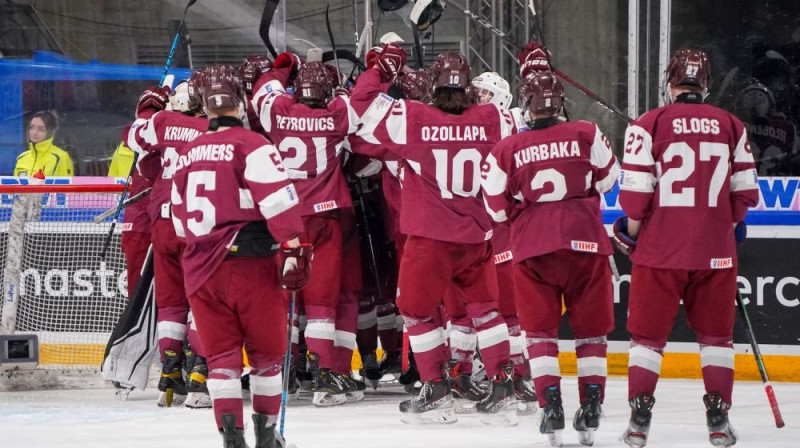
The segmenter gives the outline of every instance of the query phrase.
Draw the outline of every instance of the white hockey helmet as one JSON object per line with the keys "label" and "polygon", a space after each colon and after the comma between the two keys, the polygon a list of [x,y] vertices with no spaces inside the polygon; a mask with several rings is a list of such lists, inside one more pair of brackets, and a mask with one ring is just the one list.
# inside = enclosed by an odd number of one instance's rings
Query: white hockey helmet
{"label": "white hockey helmet", "polygon": [[485,72],[472,79],[472,86],[478,103],[492,103],[504,110],[510,109],[513,98],[510,89],[509,83],[496,72]]}
{"label": "white hockey helmet", "polygon": [[170,109],[174,111],[184,112],[190,109],[189,105],[190,99],[189,94],[188,81],[184,80],[178,84],[170,94],[169,100],[170,102]]}

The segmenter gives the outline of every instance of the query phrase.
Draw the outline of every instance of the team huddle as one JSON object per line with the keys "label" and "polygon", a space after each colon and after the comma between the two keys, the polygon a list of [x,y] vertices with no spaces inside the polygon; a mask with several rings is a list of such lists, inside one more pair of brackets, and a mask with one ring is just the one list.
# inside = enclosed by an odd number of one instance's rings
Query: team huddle
{"label": "team huddle", "polygon": [[[123,242],[132,290],[149,244],[153,246],[161,373],[159,406],[212,407],[225,447],[244,447],[243,387],[250,387],[257,448],[285,447],[278,424],[283,393],[309,388],[316,406],[342,405],[363,399],[368,384],[376,387],[384,374],[394,374],[417,396],[399,403],[400,417],[405,423],[453,423],[460,413],[477,413],[486,424],[515,425],[519,415],[540,413],[539,428],[553,446],[561,446],[565,419],[558,354],[558,327],[565,313],[576,340],[579,398],[573,421],[580,443],[591,447],[601,419],[607,371],[607,336],[614,328],[611,257],[614,246],[631,256],[629,396],[631,419],[620,440],[632,447],[646,446],[663,352],[681,301],[700,345],[709,438],[713,446],[734,446],[737,434],[728,421],[733,382],[733,326],[736,289],[736,242],[745,239],[744,217],[758,199],[755,166],[743,124],[731,114],[703,102],[711,70],[707,55],[698,49],[679,49],[672,57],[666,75],[667,105],[642,115],[628,126],[621,165],[597,124],[564,119],[564,88],[550,69],[548,51],[531,42],[519,53],[521,107],[513,108],[509,84],[493,72],[473,77],[463,54],[440,53],[430,71],[408,69],[405,50],[390,42],[367,53],[367,69],[352,82],[330,65],[286,52],[273,59],[249,57],[238,67],[210,65],[174,88],[148,88],[138,100],[135,120],[122,138],[138,155],[131,194],[150,188],[149,197],[128,207]],[[624,215],[614,223],[612,240],[603,224],[599,198],[618,182]],[[362,359],[361,380],[353,377],[351,362],[356,347]],[[408,333],[409,350],[403,354],[403,329]]]}

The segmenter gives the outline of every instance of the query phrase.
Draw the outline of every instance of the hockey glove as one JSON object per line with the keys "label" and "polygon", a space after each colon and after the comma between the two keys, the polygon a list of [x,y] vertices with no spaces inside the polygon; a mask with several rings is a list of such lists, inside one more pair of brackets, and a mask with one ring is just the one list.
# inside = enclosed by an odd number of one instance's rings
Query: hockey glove
{"label": "hockey glove", "polygon": [[738,246],[742,245],[745,241],[747,236],[747,224],[743,221],[736,224],[734,228],[734,234],[736,245]]}
{"label": "hockey glove", "polygon": [[626,255],[630,256],[634,250],[636,245],[636,239],[632,238],[628,233],[628,216],[621,216],[614,221],[613,228],[613,234],[612,241],[615,247]]}
{"label": "hockey glove", "polygon": [[273,68],[278,69],[287,68],[289,75],[288,80],[288,84],[291,85],[299,69],[303,62],[298,55],[290,52],[283,52],[277,56],[273,64]]}
{"label": "hockey glove", "polygon": [[164,110],[169,102],[169,94],[171,90],[168,86],[158,87],[154,86],[146,89],[139,98],[136,109],[137,117],[146,111],[158,112],[159,111]]}
{"label": "hockey glove", "polygon": [[396,78],[406,64],[407,60],[407,56],[405,50],[395,44],[394,43],[382,45],[382,50],[375,63],[376,67],[380,70],[384,81],[390,81]]}
{"label": "hockey glove", "polygon": [[368,51],[365,57],[366,65],[368,69],[373,67],[377,61],[380,55],[383,51],[383,47],[376,46]]}
{"label": "hockey glove", "polygon": [[520,76],[525,79],[535,73],[549,70],[548,56],[549,55],[543,47],[537,42],[529,42],[518,55],[518,61],[520,68]]}
{"label": "hockey glove", "polygon": [[313,257],[313,246],[310,244],[302,244],[298,247],[293,248],[289,247],[284,244],[282,248],[283,263],[281,281],[282,288],[291,291],[297,291],[303,288],[309,281],[311,270],[310,262]]}

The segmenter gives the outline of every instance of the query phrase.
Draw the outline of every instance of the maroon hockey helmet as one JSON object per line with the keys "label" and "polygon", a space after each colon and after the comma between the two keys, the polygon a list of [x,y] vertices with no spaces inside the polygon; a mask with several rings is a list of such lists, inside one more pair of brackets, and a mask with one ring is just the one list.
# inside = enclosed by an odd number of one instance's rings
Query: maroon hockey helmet
{"label": "maroon hockey helmet", "polygon": [[401,79],[401,85],[405,96],[409,99],[419,101],[425,103],[429,103],[431,99],[431,93],[432,79],[430,73],[424,70],[423,69],[406,72]]}
{"label": "maroon hockey helmet", "polygon": [[710,61],[706,53],[701,50],[693,48],[684,48],[674,52],[669,62],[666,72],[666,83],[674,87],[681,86],[695,86],[706,90],[709,84],[711,68]]}
{"label": "maroon hockey helmet", "polygon": [[266,56],[260,55],[252,55],[246,57],[240,66],[240,76],[243,82],[243,87],[246,93],[250,95],[257,80],[272,67],[272,63]]}
{"label": "maroon hockey helmet", "polygon": [[230,65],[213,65],[204,69],[201,77],[199,90],[202,97],[204,106],[209,110],[218,109],[238,108],[243,101],[244,97],[244,93],[241,79],[239,75],[239,70]]}
{"label": "maroon hockey helmet", "polygon": [[189,100],[188,101],[188,107],[190,111],[198,111],[202,109],[202,97],[200,93],[200,88],[204,75],[202,70],[194,70],[187,81],[187,87]]}
{"label": "maroon hockey helmet", "polygon": [[470,84],[470,66],[465,56],[458,52],[446,52],[439,54],[432,67],[432,78],[434,89],[442,87],[466,89]]}
{"label": "maroon hockey helmet", "polygon": [[338,69],[334,65],[325,63],[325,66],[328,72],[332,88],[340,87],[339,77],[340,75]]}
{"label": "maroon hockey helmet", "polygon": [[525,106],[530,112],[531,116],[542,114],[553,114],[557,113],[563,108],[564,98],[564,90],[563,86],[552,73],[546,71],[531,74],[524,84],[522,90],[523,96],[525,99]]}
{"label": "maroon hockey helmet", "polygon": [[294,82],[294,96],[299,100],[306,100],[319,103],[326,103],[332,97],[332,83],[330,74],[326,66],[323,62],[315,61],[303,65],[299,70]]}

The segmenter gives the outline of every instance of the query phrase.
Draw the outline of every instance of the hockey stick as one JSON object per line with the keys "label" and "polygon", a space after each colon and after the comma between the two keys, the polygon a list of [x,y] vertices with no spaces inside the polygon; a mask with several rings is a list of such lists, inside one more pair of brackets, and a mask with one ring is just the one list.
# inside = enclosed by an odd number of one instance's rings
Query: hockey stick
{"label": "hockey stick", "polygon": [[355,186],[359,199],[359,204],[360,206],[364,229],[364,233],[366,234],[369,247],[372,265],[376,283],[376,287],[379,297],[384,297],[383,295],[380,278],[372,235],[370,231],[363,191],[360,178],[355,178]]}
{"label": "hockey stick", "polygon": [[[612,104],[608,102],[586,87],[576,81],[558,69],[552,70],[559,78],[572,85],[592,100],[629,123],[634,120]],[[444,0],[446,3],[463,12],[474,22],[489,30],[501,38],[502,41],[511,48],[518,51],[521,49],[517,43],[508,38],[507,34],[500,30],[492,26],[486,26],[486,21],[481,19],[477,15],[457,4],[452,0]]]}
{"label": "hockey stick", "polygon": [[339,84],[341,85],[342,81],[341,76],[341,70],[337,53],[336,46],[333,34],[329,17],[329,12],[330,4],[328,3],[326,7],[325,16],[326,26],[329,39],[332,47],[333,53]]}
{"label": "hockey stick", "polygon": [[[130,187],[132,181],[132,177],[137,165],[139,154],[135,153],[134,158],[121,195],[118,202],[114,216],[100,252],[100,256],[101,260],[105,260],[110,242],[119,219],[119,216],[123,208],[123,204]],[[158,85],[163,86],[166,80],[181,33],[182,28],[183,28],[188,10],[197,0],[189,0],[187,5],[184,10],[183,15],[175,36]]]}
{"label": "hockey stick", "polygon": [[296,291],[291,291],[290,296],[289,311],[288,316],[289,318],[287,328],[287,350],[283,366],[283,370],[281,404],[281,415],[280,419],[279,432],[282,437],[284,435],[287,401],[288,403],[288,393],[291,363],[292,353],[292,347],[293,325],[296,297]]}
{"label": "hockey stick", "polygon": [[259,28],[259,35],[273,58],[273,59],[277,57],[277,53],[270,40],[269,33],[271,22],[279,4],[280,0],[267,0],[264,7]]}
{"label": "hockey stick", "polygon": [[[551,75],[555,74],[555,70],[550,53],[547,48],[544,35],[535,7],[534,0],[529,0],[528,6],[533,16],[533,21],[537,30],[536,32],[542,45],[545,56],[547,60],[548,68]],[[569,122],[569,115],[565,104],[562,104],[562,109],[565,117]],[[613,256],[611,260],[613,267]]]}
{"label": "hockey stick", "polygon": [[188,10],[197,0],[190,0],[184,10],[182,19],[179,24],[178,29],[174,38],[162,75],[159,84],[163,85],[165,79],[172,62],[173,56],[179,40],[183,26],[185,25],[185,21]]}
{"label": "hockey stick", "polygon": [[[133,196],[125,200],[122,205],[123,209],[131,205],[148,196],[151,191],[151,187],[148,188]],[[99,223],[111,216],[116,212],[116,207],[113,207],[100,214],[95,216],[93,219],[95,223]]]}
{"label": "hockey stick", "polygon": [[745,331],[749,342],[753,351],[764,387],[775,421],[776,427],[782,429],[785,425],[774,391],[769,379],[758,344],[755,337],[751,321],[744,302],[737,288],[736,300],[739,312],[745,324]]}

